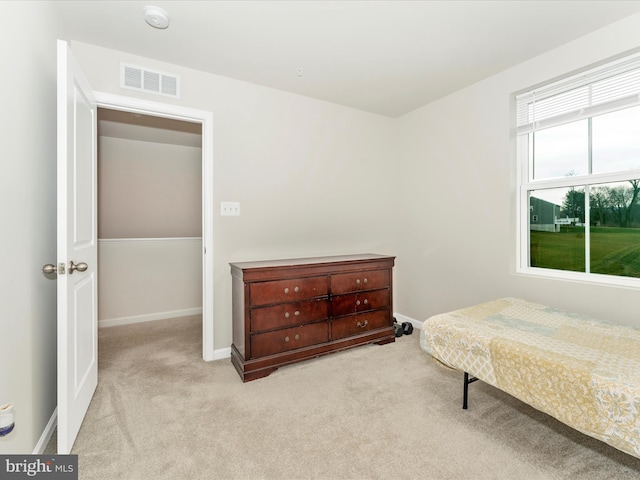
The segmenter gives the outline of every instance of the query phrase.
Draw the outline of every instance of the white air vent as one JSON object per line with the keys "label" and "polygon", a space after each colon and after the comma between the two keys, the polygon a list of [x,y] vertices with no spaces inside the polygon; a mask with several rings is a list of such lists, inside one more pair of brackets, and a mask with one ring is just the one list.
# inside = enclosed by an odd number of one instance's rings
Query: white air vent
{"label": "white air vent", "polygon": [[131,89],[178,98],[180,97],[180,81],[178,76],[148,69],[133,65],[121,63],[120,82],[120,86],[123,88]]}

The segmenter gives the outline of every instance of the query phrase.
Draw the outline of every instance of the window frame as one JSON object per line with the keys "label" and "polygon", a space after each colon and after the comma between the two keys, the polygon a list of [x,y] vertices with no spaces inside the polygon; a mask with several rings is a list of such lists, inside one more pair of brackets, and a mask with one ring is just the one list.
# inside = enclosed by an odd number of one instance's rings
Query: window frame
{"label": "window frame", "polygon": [[[640,179],[640,169],[630,170],[622,172],[591,174],[540,180],[528,180],[528,165],[523,165],[528,163],[528,136],[522,136],[517,139],[518,147],[519,184],[518,189],[518,243],[517,254],[518,258],[516,272],[524,274],[561,279],[640,288],[640,278],[601,274],[588,272],[579,272],[530,266],[530,244],[529,193],[532,191],[551,188],[583,187],[589,187],[593,185],[623,182],[634,179]],[[590,262],[590,228],[585,228],[585,264],[587,270]],[[585,224],[590,225],[590,204],[589,195],[585,193]],[[524,157],[521,156],[524,149]],[[526,161],[521,160],[526,157]]]}
{"label": "window frame", "polygon": [[[608,106],[584,108],[581,112],[581,118],[574,118],[570,121],[542,121],[537,127],[535,121],[525,127],[529,131],[522,131],[518,111],[515,118],[516,165],[516,273],[530,276],[634,288],[640,288],[640,278],[596,273],[590,273],[590,216],[591,212],[589,190],[593,186],[640,179],[640,168],[600,173],[591,173],[592,140],[591,131],[592,118],[628,108],[640,107],[640,94],[638,94],[636,103],[613,102]],[[530,230],[531,226],[529,194],[533,191],[547,189],[569,187],[585,187],[585,272],[580,272],[540,267],[532,267],[530,263]],[[530,172],[531,165],[529,142],[535,132],[582,119],[588,119],[589,130],[588,141],[588,174],[552,178],[532,179]],[[575,76],[562,80],[554,81],[536,88],[557,91],[557,84],[569,84]],[[518,99],[522,94],[515,94],[514,100],[518,109]],[[578,74],[578,78],[588,76],[590,72]],[[594,77],[604,68],[600,66],[595,72]],[[534,89],[530,89],[523,95],[530,95]],[[620,61],[615,61],[610,64],[615,65]],[[605,64],[604,69],[610,67]]]}

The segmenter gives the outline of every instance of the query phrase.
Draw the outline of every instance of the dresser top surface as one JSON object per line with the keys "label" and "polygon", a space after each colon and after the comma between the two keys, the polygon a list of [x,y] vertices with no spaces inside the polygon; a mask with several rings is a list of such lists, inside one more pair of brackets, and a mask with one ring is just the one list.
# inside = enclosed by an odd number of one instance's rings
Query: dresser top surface
{"label": "dresser top surface", "polygon": [[300,258],[245,262],[234,262],[230,263],[231,267],[244,270],[248,269],[278,267],[313,265],[319,265],[332,263],[353,262],[360,262],[386,260],[392,260],[396,258],[393,256],[377,254],[352,254],[350,255],[326,256],[318,257]]}

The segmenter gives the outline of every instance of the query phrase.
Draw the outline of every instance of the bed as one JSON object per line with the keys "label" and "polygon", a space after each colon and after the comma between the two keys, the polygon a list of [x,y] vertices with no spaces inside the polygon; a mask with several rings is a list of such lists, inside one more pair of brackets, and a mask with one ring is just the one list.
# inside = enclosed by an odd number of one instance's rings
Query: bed
{"label": "bed", "polygon": [[480,380],[504,391],[583,433],[603,441],[620,450],[640,458],[640,329],[603,323],[581,315],[569,313],[516,298],[505,298],[431,317],[424,322],[420,336],[420,347],[440,363],[464,373],[463,409],[467,407],[467,388],[472,381]]}

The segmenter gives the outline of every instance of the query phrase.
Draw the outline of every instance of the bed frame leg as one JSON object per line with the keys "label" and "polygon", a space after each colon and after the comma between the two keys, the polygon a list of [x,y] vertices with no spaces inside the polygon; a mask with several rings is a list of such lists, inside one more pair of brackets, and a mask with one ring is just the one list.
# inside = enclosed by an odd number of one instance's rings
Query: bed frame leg
{"label": "bed frame leg", "polygon": [[469,378],[469,374],[466,372],[464,372],[464,376],[463,397],[463,409],[467,409],[468,403],[468,385],[478,380],[476,377]]}

